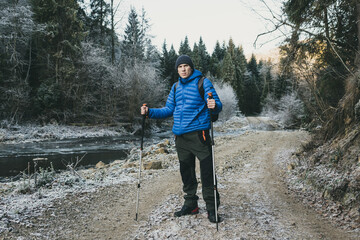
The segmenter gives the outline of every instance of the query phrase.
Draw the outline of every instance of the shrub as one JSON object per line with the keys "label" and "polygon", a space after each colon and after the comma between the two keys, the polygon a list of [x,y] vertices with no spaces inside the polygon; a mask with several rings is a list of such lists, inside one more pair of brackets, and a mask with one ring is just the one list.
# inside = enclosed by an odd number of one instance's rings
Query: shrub
{"label": "shrub", "polygon": [[235,94],[233,89],[230,85],[226,83],[220,84],[215,83],[214,86],[219,97],[222,103],[223,107],[222,111],[219,115],[219,120],[224,121],[228,120],[232,117],[236,115],[238,109],[237,102],[238,102]]}
{"label": "shrub", "polygon": [[295,92],[291,92],[291,93],[284,96],[279,100],[275,99],[273,96],[269,96],[266,98],[263,113],[263,115],[268,116],[276,120],[285,128],[292,128],[298,126],[300,126],[301,122],[305,115],[304,105],[302,101],[300,100]]}

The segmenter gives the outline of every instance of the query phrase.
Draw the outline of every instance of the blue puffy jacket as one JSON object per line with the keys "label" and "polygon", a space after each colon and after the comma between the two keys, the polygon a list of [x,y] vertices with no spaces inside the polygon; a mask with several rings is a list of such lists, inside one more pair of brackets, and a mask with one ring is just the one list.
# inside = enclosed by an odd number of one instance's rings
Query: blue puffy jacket
{"label": "blue puffy jacket", "polygon": [[[190,77],[183,79],[179,77],[179,83],[176,89],[176,95],[174,98],[174,88],[176,83],[173,85],[169,94],[165,107],[161,108],[149,108],[149,117],[159,119],[174,116],[174,123],[172,131],[176,135],[180,135],[191,132],[201,130],[208,130],[211,126],[210,113],[205,102],[199,93],[198,86],[198,82],[202,75],[202,73],[195,69]],[[215,114],[219,113],[222,109],[222,104],[210,80],[204,79],[203,85],[204,87],[204,99],[208,99],[208,93],[212,92],[214,98],[216,102],[216,107],[213,112]]]}

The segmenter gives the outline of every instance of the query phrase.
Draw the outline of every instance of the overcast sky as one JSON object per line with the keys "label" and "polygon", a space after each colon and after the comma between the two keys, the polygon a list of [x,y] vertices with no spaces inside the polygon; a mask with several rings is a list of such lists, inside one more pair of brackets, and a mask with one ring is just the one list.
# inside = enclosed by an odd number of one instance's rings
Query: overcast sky
{"label": "overcast sky", "polygon": [[[261,44],[276,38],[279,34],[263,37],[259,39],[256,48],[253,45],[257,35],[270,29],[273,26],[258,15],[270,16],[264,5],[258,0],[182,0],[178,1],[168,0],[122,0],[121,5],[129,11],[130,6],[134,6],[139,15],[142,8],[144,8],[150,21],[151,27],[150,33],[154,36],[153,43],[160,50],[165,39],[169,50],[172,43],[176,51],[178,51],[180,43],[187,36],[192,49],[194,42],[198,42],[201,36],[206,45],[208,53],[212,53],[217,39],[221,44],[224,40],[227,43],[231,36],[236,46],[242,45],[246,55],[253,53],[264,53],[276,47],[281,39],[276,40],[261,46]],[[280,0],[267,0],[274,10],[278,12]],[[122,22],[127,23],[128,12]]]}

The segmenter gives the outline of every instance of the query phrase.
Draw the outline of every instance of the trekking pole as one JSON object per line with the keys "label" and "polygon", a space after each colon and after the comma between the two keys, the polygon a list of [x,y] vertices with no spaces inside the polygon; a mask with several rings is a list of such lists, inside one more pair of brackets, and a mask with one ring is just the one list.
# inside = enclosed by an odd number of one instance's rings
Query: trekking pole
{"label": "trekking pole", "polygon": [[[138,175],[137,192],[136,212],[136,216],[135,219],[137,222],[138,218],[139,200],[140,190],[141,171],[142,160],[142,156],[143,144],[144,133],[145,123],[146,115],[142,115],[142,121],[141,138],[140,153]],[[143,106],[146,106],[148,104],[143,104]]]}
{"label": "trekking pole", "polygon": [[[217,232],[218,230],[218,218],[217,196],[217,186],[215,168],[215,157],[214,148],[215,142],[214,144],[213,127],[213,121],[211,120],[211,137],[212,153],[212,157],[213,173],[214,191],[215,209],[216,226]],[[209,99],[213,99],[213,96],[211,92],[209,94],[208,92],[209,98]],[[212,118],[211,114],[212,110],[210,110],[210,117],[212,120]]]}

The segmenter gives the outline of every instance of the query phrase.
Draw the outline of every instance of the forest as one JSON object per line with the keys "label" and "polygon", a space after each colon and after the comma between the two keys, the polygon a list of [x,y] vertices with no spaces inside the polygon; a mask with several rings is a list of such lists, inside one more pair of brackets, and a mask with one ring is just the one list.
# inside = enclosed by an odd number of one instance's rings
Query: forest
{"label": "forest", "polygon": [[[164,41],[162,50],[157,50],[152,41],[149,19],[145,9],[139,12],[133,7],[129,10],[124,31],[120,36],[116,29],[118,23],[115,19],[121,5],[116,5],[114,1],[92,0],[87,3],[81,0],[62,0],[54,1],[32,0],[5,0],[0,3],[1,18],[0,23],[1,40],[0,51],[0,118],[2,125],[32,122],[43,124],[54,122],[65,124],[79,123],[88,124],[98,124],[131,123],[138,119],[138,107],[145,102],[152,106],[162,106],[173,83],[177,81],[177,74],[174,70],[174,62],[179,55],[184,54],[191,56],[197,69],[201,71],[217,85],[220,92],[225,90],[227,98],[223,100],[230,108],[224,110],[224,116],[230,116],[236,112],[246,115],[279,112],[288,120],[287,127],[302,126],[314,127],[324,125],[326,138],[344,129],[343,124],[360,116],[359,83],[356,71],[359,64],[358,18],[360,9],[358,1],[312,0],[299,1],[291,0],[283,1],[282,15],[273,14],[273,31],[285,26],[292,30],[279,48],[280,58],[276,64],[270,60],[257,59],[254,54],[247,60],[241,45],[236,45],[231,38],[226,42],[218,42],[210,54],[201,37],[192,47],[185,35],[178,51]],[[266,6],[266,1],[260,1]]]}
{"label": "forest", "polygon": [[[277,69],[271,61],[257,60],[254,55],[249,59],[245,58],[242,46],[237,46],[231,38],[225,43],[217,43],[211,54],[207,50],[202,38],[191,47],[185,35],[178,51],[164,42],[161,52],[151,43],[150,23],[144,9],[140,13],[134,8],[130,9],[122,39],[117,35],[115,16],[118,10],[113,1],[93,0],[88,7],[82,1],[68,0],[59,1],[21,0],[17,1],[9,0],[1,3],[1,56],[0,89],[1,93],[0,118],[4,123],[11,124],[26,122],[35,122],[45,124],[51,122],[68,123],[106,124],[122,122],[131,122],[138,117],[138,108],[144,101],[155,107],[163,104],[173,83],[177,81],[177,74],[174,69],[174,64],[178,55],[185,54],[191,56],[197,69],[218,85],[221,90],[230,92],[225,96],[230,96],[227,105],[246,115],[259,114],[267,103],[293,93],[296,88],[295,79],[287,72]],[[232,115],[224,111],[224,116]]]}

